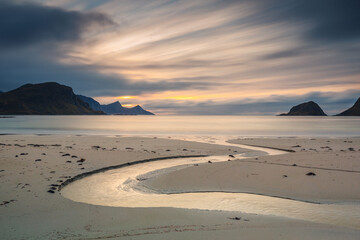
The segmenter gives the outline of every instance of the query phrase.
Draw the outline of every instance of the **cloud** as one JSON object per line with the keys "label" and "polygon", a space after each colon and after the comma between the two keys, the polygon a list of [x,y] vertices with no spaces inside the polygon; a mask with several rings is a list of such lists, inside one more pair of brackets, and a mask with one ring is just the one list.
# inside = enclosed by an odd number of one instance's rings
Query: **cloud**
{"label": "cloud", "polygon": [[[102,68],[100,65],[71,65],[59,64],[56,60],[52,58],[53,55],[57,56],[60,54],[56,49],[52,50],[34,48],[12,53],[5,53],[0,56],[0,90],[5,91],[9,91],[27,83],[56,82],[67,85],[73,88],[76,93],[83,94],[94,97],[99,96],[137,95],[145,93],[164,91],[176,89],[180,90],[197,88],[200,89],[206,89],[210,84],[206,82],[200,82],[195,79],[179,79],[176,81],[167,81],[163,80],[154,82],[140,81],[132,81],[124,76],[114,75],[108,75],[99,73]],[[48,55],[42,53],[42,51],[46,52]],[[39,55],[35,58],[33,58],[34,55]]]}
{"label": "cloud", "polygon": [[[360,58],[356,53],[359,49],[358,3],[354,1],[288,0],[184,0],[180,1],[164,0],[103,0],[89,1],[85,0],[69,1],[31,0],[45,5],[0,0],[0,90],[10,90],[26,83],[54,81],[73,87],[75,92],[88,96],[108,99],[121,95],[137,95],[138,103],[156,112],[187,114],[274,114],[288,111],[291,106],[310,100],[317,101],[329,115],[333,111],[342,110],[353,103],[353,92],[342,92],[349,95],[340,97],[334,93],[305,93],[311,91],[340,91],[359,88]],[[95,25],[110,25],[105,31],[91,31]],[[185,96],[183,101],[167,100],[165,96]],[[255,96],[264,98],[259,100],[249,98]],[[290,94],[303,94],[299,98]],[[111,25],[116,20],[116,26]]]}
{"label": "cloud", "polygon": [[20,3],[16,1],[9,1],[5,0],[0,2],[0,47],[1,49],[20,47],[42,42],[54,42],[75,41],[79,40],[84,32],[97,25],[110,25],[114,23],[112,21],[107,15],[99,13],[83,13],[76,11],[68,11],[60,8],[44,6],[32,3]]}
{"label": "cloud", "polygon": [[360,38],[360,16],[359,12],[360,6],[360,2],[356,0],[341,1],[337,0],[313,0],[309,1],[305,0],[289,0],[285,1],[279,0],[257,0],[253,1],[247,1],[254,4],[258,10],[256,21],[258,21],[262,23],[271,21],[280,22],[291,22],[297,25],[305,25],[306,30],[304,34],[305,39],[312,41],[331,42],[346,41]]}
{"label": "cloud", "polygon": [[166,102],[156,101],[144,104],[145,107],[153,111],[158,113],[182,115],[276,115],[280,113],[288,112],[290,108],[301,103],[309,101],[316,101],[326,113],[330,115],[334,115],[345,110],[353,105],[360,95],[360,90],[348,90],[350,91],[336,92],[313,92],[297,96],[285,95],[275,95],[261,99],[239,99],[231,100],[228,102],[217,102],[211,101],[197,102],[193,101],[187,102],[182,102],[170,100]]}

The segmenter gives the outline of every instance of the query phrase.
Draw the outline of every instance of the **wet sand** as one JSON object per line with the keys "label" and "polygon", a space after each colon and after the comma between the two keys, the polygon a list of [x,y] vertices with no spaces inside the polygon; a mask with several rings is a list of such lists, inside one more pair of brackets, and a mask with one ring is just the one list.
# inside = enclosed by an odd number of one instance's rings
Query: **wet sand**
{"label": "wet sand", "polygon": [[[0,233],[7,239],[182,239],[186,238],[197,239],[207,238],[212,239],[238,239],[240,235],[247,239],[327,239],[358,239],[359,230],[344,228],[287,218],[227,211],[211,211],[168,208],[135,208],[107,207],[74,202],[61,196],[57,190],[58,185],[70,178],[82,173],[102,168],[145,159],[184,155],[231,155],[250,151],[240,148],[174,140],[170,138],[111,137],[89,136],[41,136],[1,135],[0,140],[0,183]],[[279,156],[261,156],[247,161],[262,161],[259,171],[276,173],[281,179],[267,179],[254,181],[251,169],[243,174],[238,174],[239,169],[245,169],[244,164],[252,163],[233,159],[229,162],[206,164],[182,169],[149,180],[148,184],[155,189],[160,187],[161,191],[197,189],[220,191],[227,190],[242,192],[245,187],[253,192],[316,201],[359,201],[357,173],[358,169],[359,139],[318,139],[314,140],[304,139],[298,145],[305,145],[305,150]],[[329,178],[323,178],[321,171],[332,171],[319,168],[335,168],[339,170],[349,170],[346,174],[354,174],[347,176],[343,171],[334,177],[340,188],[319,194],[311,188],[312,184],[305,185],[302,191],[290,192],[292,188],[281,186],[283,175],[287,174],[286,180],[302,183],[305,178],[327,187]],[[261,138],[258,143],[254,140],[235,140],[239,143],[275,147],[292,147],[293,139],[288,140],[291,146],[282,144],[282,139],[265,142]],[[317,176],[303,176],[301,170],[314,172]],[[324,140],[333,150],[322,149]],[[278,186],[273,189],[262,187],[263,184]],[[283,164],[297,164],[299,167],[281,165]],[[290,171],[290,167],[297,169],[294,173]],[[320,143],[314,149],[314,141]],[[235,176],[243,176],[240,181]],[[190,174],[185,171],[196,171]]]}

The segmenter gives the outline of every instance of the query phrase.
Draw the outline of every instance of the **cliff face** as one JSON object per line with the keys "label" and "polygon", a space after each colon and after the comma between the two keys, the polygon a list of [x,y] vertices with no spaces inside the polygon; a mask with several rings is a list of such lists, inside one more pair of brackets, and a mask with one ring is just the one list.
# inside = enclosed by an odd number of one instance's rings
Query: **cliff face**
{"label": "cliff face", "polygon": [[9,115],[33,115],[72,115],[95,114],[103,114],[103,112],[92,110],[89,105],[76,96],[71,88],[54,82],[47,82],[49,83],[33,84],[27,84],[8,92],[2,93],[0,96],[0,114]]}
{"label": "cliff face", "polygon": [[319,105],[312,101],[304,103],[292,107],[288,113],[281,114],[281,116],[327,116],[323,111]]}
{"label": "cliff face", "polygon": [[360,116],[360,98],[358,98],[358,99],[352,107],[343,112],[339,114],[336,115],[339,116]]}
{"label": "cliff face", "polygon": [[101,107],[100,103],[93,99],[93,98],[80,95],[77,95],[78,99],[79,98],[83,101],[89,104],[89,107],[93,109],[94,110],[98,111],[102,111],[101,108]]}

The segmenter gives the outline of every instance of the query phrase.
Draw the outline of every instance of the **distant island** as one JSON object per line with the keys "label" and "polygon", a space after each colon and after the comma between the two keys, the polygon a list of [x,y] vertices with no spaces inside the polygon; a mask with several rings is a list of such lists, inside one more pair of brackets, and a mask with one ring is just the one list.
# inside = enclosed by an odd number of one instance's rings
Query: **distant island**
{"label": "distant island", "polygon": [[295,106],[291,108],[289,112],[287,113],[280,114],[280,116],[327,116],[318,104],[312,101],[308,101],[310,102],[303,103]]}
{"label": "distant island", "polygon": [[[130,115],[155,115],[152,113],[145,110],[140,106],[138,105],[132,108],[123,108],[119,102],[107,105],[101,105],[92,98],[80,95],[76,95],[70,87],[53,82],[45,82],[47,83],[33,84],[26,84],[14,90],[0,93],[0,114],[3,115],[98,115],[107,114]],[[113,104],[117,108],[112,108]]]}
{"label": "distant island", "polygon": [[348,109],[341,113],[337,114],[337,116],[360,116],[360,96],[358,99],[352,107]]}
{"label": "distant island", "polygon": [[[328,116],[325,113],[318,104],[312,101],[302,103],[291,108],[289,112],[280,114],[277,116]],[[334,115],[337,116],[360,116],[360,98],[358,98],[358,99],[353,106],[341,113]]]}

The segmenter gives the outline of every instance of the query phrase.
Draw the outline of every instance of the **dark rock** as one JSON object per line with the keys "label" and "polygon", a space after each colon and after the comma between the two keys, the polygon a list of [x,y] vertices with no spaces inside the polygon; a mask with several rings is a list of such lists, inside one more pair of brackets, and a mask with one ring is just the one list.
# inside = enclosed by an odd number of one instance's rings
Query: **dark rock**
{"label": "dark rock", "polygon": [[230,157],[235,158],[235,156],[230,154],[231,155],[227,155]]}
{"label": "dark rock", "polygon": [[320,107],[319,105],[312,101],[304,103],[303,103],[296,106],[292,107],[288,113],[285,113],[279,115],[281,116],[327,116]]}
{"label": "dark rock", "polygon": [[316,174],[312,172],[309,172],[305,175],[310,176],[316,176]]}
{"label": "dark rock", "polygon": [[50,189],[51,190],[46,191],[49,193],[55,194],[53,193],[56,193],[54,191]]}
{"label": "dark rock", "polygon": [[360,98],[358,98],[358,99],[352,107],[343,112],[339,114],[336,115],[339,116],[360,116]]}

